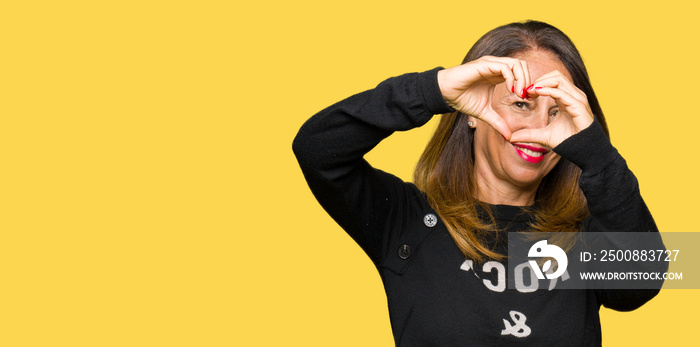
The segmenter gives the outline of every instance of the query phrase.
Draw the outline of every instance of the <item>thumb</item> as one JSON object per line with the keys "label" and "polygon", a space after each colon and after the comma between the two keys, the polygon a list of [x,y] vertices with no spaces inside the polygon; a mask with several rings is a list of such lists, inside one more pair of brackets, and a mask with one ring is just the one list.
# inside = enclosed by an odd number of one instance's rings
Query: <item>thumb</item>
{"label": "thumb", "polygon": [[514,132],[510,138],[511,143],[521,142],[526,143],[538,143],[546,146],[550,146],[549,141],[548,131],[544,128],[539,128],[537,129],[522,129]]}
{"label": "thumb", "polygon": [[510,139],[512,134],[509,125],[505,121],[499,114],[492,110],[484,114],[480,119],[487,123],[497,131],[503,135],[506,139]]}

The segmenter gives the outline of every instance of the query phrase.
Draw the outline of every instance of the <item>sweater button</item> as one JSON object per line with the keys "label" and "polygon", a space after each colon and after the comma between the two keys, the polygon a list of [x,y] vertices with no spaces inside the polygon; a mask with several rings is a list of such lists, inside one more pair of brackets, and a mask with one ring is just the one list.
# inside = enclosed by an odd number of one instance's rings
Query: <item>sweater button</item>
{"label": "sweater button", "polygon": [[411,253],[410,248],[408,245],[404,244],[399,249],[398,254],[400,258],[405,260],[406,259],[410,256]]}
{"label": "sweater button", "polygon": [[437,218],[435,214],[431,213],[425,215],[423,221],[425,225],[432,228],[433,227],[437,224]]}

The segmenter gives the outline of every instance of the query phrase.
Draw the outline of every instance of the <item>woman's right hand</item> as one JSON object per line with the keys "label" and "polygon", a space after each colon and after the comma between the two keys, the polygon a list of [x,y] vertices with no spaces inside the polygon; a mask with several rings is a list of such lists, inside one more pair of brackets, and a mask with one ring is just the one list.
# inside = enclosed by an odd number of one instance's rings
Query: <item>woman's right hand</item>
{"label": "woman's right hand", "polygon": [[485,56],[473,61],[438,72],[438,83],[443,96],[449,106],[462,113],[473,116],[486,122],[499,132],[508,140],[511,136],[511,130],[503,118],[492,109],[491,102],[494,88],[498,84],[505,82],[506,88],[512,92],[518,91],[523,98],[527,95],[526,89],[530,84],[530,75],[525,61],[506,57]]}

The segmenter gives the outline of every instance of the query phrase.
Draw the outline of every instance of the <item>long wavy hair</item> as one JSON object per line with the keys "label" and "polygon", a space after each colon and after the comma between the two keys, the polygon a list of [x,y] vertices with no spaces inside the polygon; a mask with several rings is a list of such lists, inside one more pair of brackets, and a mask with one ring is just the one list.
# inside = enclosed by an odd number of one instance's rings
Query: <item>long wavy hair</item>
{"label": "long wavy hair", "polygon": [[[476,200],[477,189],[474,166],[474,130],[467,125],[467,115],[456,112],[442,115],[439,125],[419,160],[414,173],[414,181],[417,187],[425,192],[431,206],[440,216],[457,245],[467,258],[480,262],[486,258],[499,259],[504,257],[490,248],[493,233],[499,229],[488,204]],[[607,123],[591,84],[581,56],[571,40],[560,30],[546,23],[534,21],[511,23],[492,30],[479,39],[467,54],[462,63],[466,63],[487,55],[501,57],[512,57],[517,54],[531,50],[546,50],[556,55],[571,75],[576,86],[585,93],[593,113],[609,137]],[[586,200],[578,184],[581,171],[578,167],[562,157],[557,165],[542,180],[536,193],[533,209],[534,217],[529,231],[540,232],[575,232],[581,229],[583,220],[589,215]],[[560,243],[573,242],[572,234],[563,234]]]}

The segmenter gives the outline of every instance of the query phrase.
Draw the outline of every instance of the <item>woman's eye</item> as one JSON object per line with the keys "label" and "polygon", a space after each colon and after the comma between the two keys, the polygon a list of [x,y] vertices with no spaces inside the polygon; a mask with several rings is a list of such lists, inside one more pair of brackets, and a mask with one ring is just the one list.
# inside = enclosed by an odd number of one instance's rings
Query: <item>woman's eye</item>
{"label": "woman's eye", "polygon": [[516,108],[523,109],[527,109],[529,105],[527,103],[523,102],[516,102],[513,104]]}
{"label": "woman's eye", "polygon": [[560,110],[553,110],[551,114],[550,113],[550,117],[554,117],[558,115],[559,111]]}

